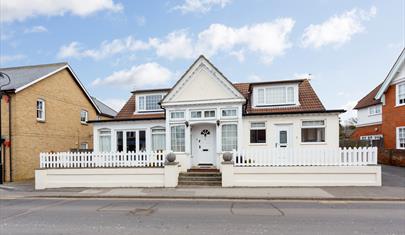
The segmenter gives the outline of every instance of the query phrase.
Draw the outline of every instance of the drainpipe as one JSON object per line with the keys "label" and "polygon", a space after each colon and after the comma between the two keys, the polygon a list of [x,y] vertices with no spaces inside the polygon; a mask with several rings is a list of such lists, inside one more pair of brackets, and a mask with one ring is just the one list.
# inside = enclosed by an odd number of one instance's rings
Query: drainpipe
{"label": "drainpipe", "polygon": [[7,95],[8,99],[9,115],[9,154],[10,174],[10,182],[13,182],[13,173],[12,156],[12,146],[13,142],[11,138],[11,133],[12,129],[11,124],[12,123],[11,118],[12,117],[11,112],[11,97],[8,93]]}

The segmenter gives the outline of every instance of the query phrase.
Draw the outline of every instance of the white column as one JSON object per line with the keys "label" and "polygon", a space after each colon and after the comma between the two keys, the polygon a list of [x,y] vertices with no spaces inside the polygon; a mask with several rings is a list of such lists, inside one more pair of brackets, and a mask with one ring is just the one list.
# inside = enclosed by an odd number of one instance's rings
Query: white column
{"label": "white column", "polygon": [[241,104],[238,108],[238,119],[237,126],[238,134],[237,132],[238,144],[238,149],[242,148],[243,138],[244,134],[243,131],[243,127],[242,110],[242,106]]}
{"label": "white column", "polygon": [[[171,130],[169,120],[170,115],[166,115],[165,124],[165,133],[166,145],[166,149],[167,151],[171,151]],[[171,111],[167,110],[165,111],[168,113]]]}

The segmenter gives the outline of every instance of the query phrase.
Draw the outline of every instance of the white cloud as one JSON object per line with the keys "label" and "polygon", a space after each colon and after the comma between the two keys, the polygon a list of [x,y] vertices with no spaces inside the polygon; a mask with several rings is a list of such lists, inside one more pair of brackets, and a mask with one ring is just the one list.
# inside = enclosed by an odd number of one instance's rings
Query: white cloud
{"label": "white cloud", "polygon": [[178,10],[182,12],[183,14],[190,13],[197,13],[195,12],[202,13],[206,13],[210,11],[213,7],[218,7],[223,8],[227,5],[230,4],[231,0],[186,0],[180,5],[178,5],[173,8],[173,10]]}
{"label": "white cloud", "polygon": [[156,63],[147,63],[135,66],[134,66],[129,69],[120,70],[115,72],[104,79],[97,79],[92,82],[92,85],[112,85],[119,86],[127,88],[141,88],[162,87],[162,85],[169,83],[173,78],[173,73],[168,69]]}
{"label": "white cloud", "polygon": [[67,1],[43,0],[30,0],[27,4],[27,0],[2,0],[0,3],[0,21],[4,22],[23,21],[29,18],[37,16],[60,16],[69,13],[80,16],[87,16],[96,12],[105,10],[115,12],[121,11],[123,8],[122,4],[113,2],[113,0],[71,0]]}
{"label": "white cloud", "polygon": [[120,99],[116,99],[112,98],[110,99],[106,99],[101,102],[105,103],[108,106],[115,110],[115,111],[119,112],[122,108],[126,102],[128,100]]}
{"label": "white cloud", "polygon": [[198,34],[197,52],[211,56],[221,51],[225,51],[233,49],[235,47],[239,46],[252,52],[259,53],[263,62],[270,64],[274,58],[283,54],[285,50],[291,47],[291,44],[288,37],[295,23],[291,18],[281,18],[274,21],[236,28],[230,27],[220,24],[213,24],[206,30]]}
{"label": "white cloud", "polygon": [[323,46],[330,45],[335,45],[339,46],[351,40],[352,37],[356,34],[363,32],[365,29],[362,22],[369,20],[376,15],[377,10],[374,6],[368,11],[358,9],[354,9],[347,11],[340,15],[333,16],[324,22],[316,25],[312,24],[305,29],[302,38],[302,47],[310,47],[319,48]]}
{"label": "white cloud", "polygon": [[136,18],[136,22],[138,26],[144,26],[146,23],[146,18],[143,16],[137,16]]}
{"label": "white cloud", "polygon": [[149,40],[149,44],[156,49],[156,54],[161,57],[165,57],[169,59],[186,58],[192,58],[194,53],[192,41],[188,36],[186,30],[175,31],[170,33],[162,40],[157,38],[153,38]]}
{"label": "white cloud", "polygon": [[340,117],[343,123],[353,117],[357,117],[357,110],[352,109],[356,106],[357,102],[357,100],[351,100],[353,101],[349,101],[340,108],[347,110],[346,112],[340,115]]}
{"label": "white cloud", "polygon": [[32,28],[28,28],[24,30],[24,33],[40,33],[49,31],[47,29],[47,28],[41,25],[37,26],[33,26]]}
{"label": "white cloud", "polygon": [[148,44],[142,41],[134,39],[131,35],[129,37],[121,39],[115,39],[109,42],[107,41],[102,42],[98,49],[83,49],[80,43],[76,42],[72,42],[67,45],[63,45],[60,49],[58,55],[59,58],[66,58],[70,57],[79,58],[83,58],[88,57],[97,60],[105,58],[113,55],[130,51],[132,52],[134,51],[145,50],[149,48]]}
{"label": "white cloud", "polygon": [[244,61],[246,52],[258,53],[263,62],[270,64],[275,57],[283,55],[286,49],[290,48],[289,34],[294,26],[295,21],[287,17],[273,21],[237,28],[231,27],[221,24],[213,24],[198,34],[197,37],[192,37],[185,29],[174,31],[162,38],[150,38],[148,41],[136,40],[131,36],[121,39],[115,39],[109,42],[107,41],[103,42],[98,49],[86,49],[78,42],[73,42],[60,48],[58,55],[59,58],[65,58],[69,57],[82,58],[86,57],[96,59],[102,59],[120,53],[125,53],[129,51],[137,51],[141,50],[154,49],[157,56],[167,58],[171,60],[176,59],[187,59],[194,58],[200,54],[211,56],[221,52],[227,53],[242,62]]}
{"label": "white cloud", "polygon": [[1,66],[7,63],[15,61],[21,60],[26,58],[26,56],[22,54],[18,54],[14,55],[0,55],[0,64]]}

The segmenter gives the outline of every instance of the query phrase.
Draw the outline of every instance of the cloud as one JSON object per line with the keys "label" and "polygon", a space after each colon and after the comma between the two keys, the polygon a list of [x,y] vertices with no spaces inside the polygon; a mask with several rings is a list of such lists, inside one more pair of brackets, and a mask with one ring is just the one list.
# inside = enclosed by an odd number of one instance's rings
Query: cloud
{"label": "cloud", "polygon": [[129,69],[120,70],[115,72],[104,79],[97,79],[92,82],[92,85],[96,86],[99,85],[112,85],[119,86],[127,88],[143,88],[147,87],[149,88],[156,87],[160,87],[164,84],[169,83],[173,78],[173,73],[168,69],[156,63],[147,63],[134,66]]}
{"label": "cloud", "polygon": [[182,4],[174,6],[172,10],[176,10],[180,11],[184,14],[189,13],[206,13],[210,11],[213,7],[218,7],[223,8],[227,5],[231,3],[231,0],[185,0]]}
{"label": "cloud", "polygon": [[143,16],[137,16],[136,18],[136,22],[138,26],[144,26],[146,23],[146,18]]}
{"label": "cloud", "polygon": [[353,36],[364,31],[365,29],[363,25],[363,21],[368,21],[376,15],[377,11],[376,7],[372,6],[369,11],[358,9],[354,9],[347,11],[340,15],[333,16],[324,22],[320,24],[312,24],[307,27],[304,31],[301,41],[303,47],[308,47],[319,48],[323,46],[332,45],[340,46],[347,42],[351,40]]}
{"label": "cloud", "polygon": [[41,25],[37,26],[33,26],[32,28],[28,28],[24,30],[24,33],[40,33],[49,31],[47,29],[47,28]]}
{"label": "cloud", "polygon": [[346,112],[340,115],[342,122],[344,122],[353,117],[356,117],[357,115],[357,110],[352,109],[356,106],[357,102],[357,100],[351,100],[353,101],[349,101],[340,108],[347,110]]}
{"label": "cloud", "polygon": [[131,35],[129,37],[121,39],[115,39],[109,42],[107,41],[102,42],[98,49],[84,49],[79,42],[72,42],[67,45],[63,45],[59,50],[58,54],[58,58],[66,58],[70,57],[77,58],[87,58],[85,57],[91,58],[97,60],[112,56],[113,55],[130,51],[130,52],[149,49],[149,44],[142,41],[134,39]]}
{"label": "cloud", "polygon": [[21,60],[26,58],[26,55],[21,54],[18,54],[14,55],[0,55],[0,64],[1,66],[7,63],[15,61]]}
{"label": "cloud", "polygon": [[281,18],[273,21],[245,26],[239,28],[235,27],[231,27],[221,24],[213,24],[193,37],[185,29],[173,31],[162,38],[153,37],[146,41],[136,40],[131,36],[121,39],[114,39],[112,42],[104,41],[98,49],[84,49],[79,42],[73,42],[60,48],[58,55],[59,59],[68,57],[102,59],[120,53],[132,52],[141,50],[154,49],[157,56],[166,58],[171,60],[176,59],[187,59],[194,58],[201,54],[208,56],[212,56],[222,52],[227,53],[232,56],[243,62],[245,58],[245,52],[258,53],[264,63],[270,64],[275,57],[283,55],[286,49],[290,48],[292,45],[289,39],[289,35],[294,25],[294,20],[287,18]]}
{"label": "cloud", "polygon": [[221,51],[227,51],[236,47],[240,47],[253,52],[259,53],[263,62],[268,64],[272,63],[273,59],[276,57],[284,54],[285,50],[292,46],[289,40],[289,35],[295,23],[291,18],[281,18],[270,22],[262,23],[249,26],[245,26],[238,28],[229,27],[221,24],[213,24],[207,29],[198,34],[197,50],[198,52],[212,56]]}
{"label": "cloud", "polygon": [[156,54],[161,57],[165,57],[169,59],[188,58],[192,58],[194,53],[192,41],[188,36],[185,30],[181,30],[179,31],[175,31],[170,33],[162,40],[155,38],[150,39],[149,43],[152,47],[156,49]]}
{"label": "cloud", "polygon": [[74,0],[66,1],[44,0],[30,0],[28,4],[26,0],[2,0],[0,3],[0,21],[3,22],[24,21],[28,18],[39,16],[60,16],[69,13],[84,17],[99,11],[108,11],[117,12],[122,10],[123,8],[122,4],[113,2],[113,0]]}

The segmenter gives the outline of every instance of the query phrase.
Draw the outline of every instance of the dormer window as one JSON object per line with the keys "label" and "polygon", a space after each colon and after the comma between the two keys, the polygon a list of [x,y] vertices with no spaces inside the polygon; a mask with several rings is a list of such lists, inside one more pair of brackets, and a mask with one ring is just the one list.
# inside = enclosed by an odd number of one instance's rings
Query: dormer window
{"label": "dormer window", "polygon": [[253,90],[254,100],[254,106],[267,106],[290,105],[298,105],[298,84],[292,85],[275,85],[259,87],[255,87]]}
{"label": "dormer window", "polygon": [[148,95],[139,95],[137,98],[137,111],[140,112],[153,112],[160,111],[162,110],[159,103],[162,99],[164,95],[162,94],[152,94]]}

